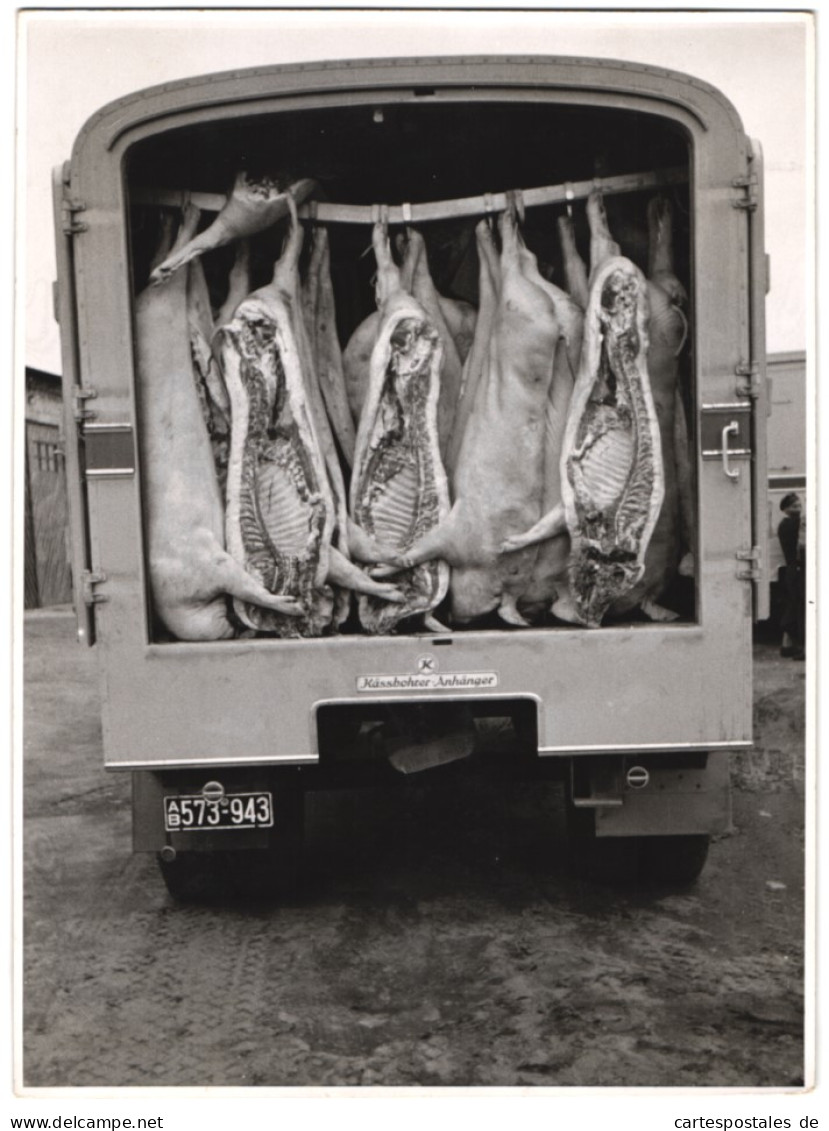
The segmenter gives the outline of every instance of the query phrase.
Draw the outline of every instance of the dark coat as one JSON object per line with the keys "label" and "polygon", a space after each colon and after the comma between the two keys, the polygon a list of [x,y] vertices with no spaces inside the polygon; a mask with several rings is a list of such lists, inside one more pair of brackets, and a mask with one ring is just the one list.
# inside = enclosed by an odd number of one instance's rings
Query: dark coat
{"label": "dark coat", "polygon": [[795,640],[795,645],[802,648],[805,640],[805,565],[798,551],[798,540],[801,519],[799,515],[792,516],[786,515],[778,525],[778,537],[786,563],[784,575],[784,604],[781,619],[781,628]]}

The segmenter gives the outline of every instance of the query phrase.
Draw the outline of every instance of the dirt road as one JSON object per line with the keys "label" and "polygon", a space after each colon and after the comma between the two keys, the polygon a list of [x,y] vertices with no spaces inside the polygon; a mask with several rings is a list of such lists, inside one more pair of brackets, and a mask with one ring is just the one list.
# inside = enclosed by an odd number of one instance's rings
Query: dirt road
{"label": "dirt road", "polygon": [[94,655],[75,644],[72,616],[38,612],[26,623],[24,1066],[27,1087],[109,1085],[538,1085],[797,1086],[803,1072],[803,665],[781,659],[772,644],[756,644],[756,751],[734,759],[734,828],[714,843],[702,878],[687,891],[618,891],[573,878],[564,862],[562,799],[558,785],[498,787],[469,775],[446,793],[432,788],[312,795],[307,815],[308,879],[301,898],[281,907],[181,908],[166,893],[152,857],[131,855],[129,778],[103,772]]}

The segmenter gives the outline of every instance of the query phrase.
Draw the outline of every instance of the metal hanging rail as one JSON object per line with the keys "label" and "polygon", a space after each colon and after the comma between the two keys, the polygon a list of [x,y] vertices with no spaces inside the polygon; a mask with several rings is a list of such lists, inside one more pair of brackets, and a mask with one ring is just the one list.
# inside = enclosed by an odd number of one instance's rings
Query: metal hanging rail
{"label": "metal hanging rail", "polygon": [[[381,218],[391,225],[416,223],[499,212],[507,208],[507,194],[502,192],[449,200],[395,205],[355,205],[314,201],[301,207],[298,214],[303,218],[324,222],[371,224]],[[611,195],[688,182],[688,171],[681,166],[649,172],[597,178],[523,190],[521,194],[525,208],[586,199],[594,190]],[[192,191],[137,188],[131,195],[132,200],[142,204],[181,208],[188,200],[204,211],[220,212],[227,198],[220,194]]]}

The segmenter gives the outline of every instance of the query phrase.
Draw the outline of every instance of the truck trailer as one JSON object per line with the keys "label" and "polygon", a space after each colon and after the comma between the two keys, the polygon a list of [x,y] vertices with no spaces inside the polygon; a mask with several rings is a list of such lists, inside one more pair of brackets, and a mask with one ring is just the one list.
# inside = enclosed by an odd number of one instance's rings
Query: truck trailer
{"label": "truck trailer", "polygon": [[[157,853],[164,881],[178,899],[279,890],[301,881],[303,796],[309,790],[436,782],[474,760],[506,778],[561,781],[566,795],[571,856],[576,866],[598,876],[691,883],[704,867],[710,837],[730,827],[729,754],[752,744],[751,622],[768,617],[765,302],[762,153],[723,94],[691,76],[624,62],[566,57],[453,57],[280,65],[208,75],[146,89],[102,108],[82,127],[69,160],[53,174],[74,595],[79,640],[98,652],[105,769],[132,774],[134,851]],[[573,497],[555,531],[585,568],[597,568],[584,532],[638,475],[651,493],[637,548],[611,547],[634,570],[627,590],[591,621],[572,559],[544,600],[466,610],[453,588],[464,574],[458,542],[432,574],[436,603],[414,615],[371,620],[364,612],[388,602],[316,578],[315,600],[327,594],[326,617],[296,618],[220,593],[217,638],[191,638],[164,614],[158,555],[151,554],[159,465],[174,459],[185,418],[176,415],[168,438],[151,432],[166,391],[162,350],[160,386],[145,371],[163,335],[145,313],[167,287],[199,287],[202,313],[223,342],[224,369],[208,332],[200,387],[191,318],[169,350],[170,384],[179,376],[171,353],[190,359],[216,464],[197,484],[221,496],[228,525],[216,535],[215,558],[242,546],[242,570],[253,570],[251,523],[263,520],[265,470],[273,497],[289,490],[280,470],[290,396],[293,436],[305,411],[319,492],[341,493],[363,473],[349,443],[371,447],[371,426],[352,410],[352,440],[319,419],[319,393],[284,376],[288,346],[278,366],[256,457],[249,454],[253,402],[265,387],[232,330],[249,306],[224,312],[240,262],[247,270],[241,295],[268,292],[275,262],[293,245],[303,286],[322,229],[330,262],[329,327],[342,354],[374,317],[385,269],[400,274],[407,249],[419,238],[443,312],[483,318],[481,239],[503,258],[516,239],[547,295],[567,292],[575,263],[583,262],[581,317],[596,322],[596,373],[584,371],[587,344],[570,368],[570,447],[553,470]],[[197,243],[227,211],[238,187],[277,202],[269,222],[240,240],[215,243],[168,274],[171,232],[189,216]],[[607,361],[613,319],[596,234],[601,221],[618,278],[642,295],[640,332],[621,335],[621,369]],[[656,293],[682,330],[668,359],[675,387],[668,412],[655,378]],[[642,425],[626,449],[612,446],[630,422],[620,389],[629,375],[650,406],[651,462]],[[390,563],[347,562],[348,574],[395,591],[412,556],[409,542]],[[506,591],[517,559],[538,570],[551,534],[516,553],[501,544],[492,566]],[[489,483],[513,424],[508,397],[487,458],[478,454],[482,483]],[[668,216],[670,285],[655,289],[654,226]],[[652,554],[668,522],[667,564],[645,592]],[[326,547],[358,516],[341,508],[319,537]],[[449,470],[442,516],[467,490]],[[205,404],[218,373],[218,393],[225,435]],[[270,593],[281,593],[277,566],[255,575]],[[609,452],[598,472],[586,463],[588,432],[593,453]],[[498,475],[478,506],[499,506]],[[575,586],[576,613],[553,599]],[[246,474],[261,485],[240,505]],[[533,485],[537,520],[547,505]]]}

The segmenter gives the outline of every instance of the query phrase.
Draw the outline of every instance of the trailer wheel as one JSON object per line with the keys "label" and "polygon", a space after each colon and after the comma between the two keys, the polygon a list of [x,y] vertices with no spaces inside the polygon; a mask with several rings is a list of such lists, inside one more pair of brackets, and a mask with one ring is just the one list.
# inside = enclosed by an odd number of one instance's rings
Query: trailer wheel
{"label": "trailer wheel", "polygon": [[279,794],[277,812],[282,816],[279,823],[271,832],[268,848],[207,851],[182,851],[172,860],[166,860],[158,853],[158,864],[167,889],[174,899],[183,903],[211,903],[241,900],[270,900],[287,895],[296,890],[300,878],[303,834],[303,793],[294,790]]}
{"label": "trailer wheel", "polygon": [[595,818],[593,810],[576,808],[570,805],[567,810],[568,853],[570,870],[578,877],[608,884],[619,885],[639,882],[639,838],[614,837],[598,838],[595,834]]}
{"label": "trailer wheel", "polygon": [[206,852],[183,852],[170,862],[158,856],[160,870],[169,893],[178,901],[184,903],[212,903],[238,900],[267,899],[285,894],[296,886],[292,876],[285,876],[282,858],[269,849],[261,850],[243,850],[234,851]]}
{"label": "trailer wheel", "polygon": [[657,836],[640,838],[640,862],[643,878],[652,881],[680,885],[687,885],[692,883],[699,877],[706,863],[710,842],[709,835],[678,835],[676,836]]}
{"label": "trailer wheel", "polygon": [[606,884],[662,884],[686,886],[694,882],[703,870],[707,857],[710,839],[707,835],[596,837],[594,811],[569,807],[568,812],[568,843],[571,870],[578,876]]}

